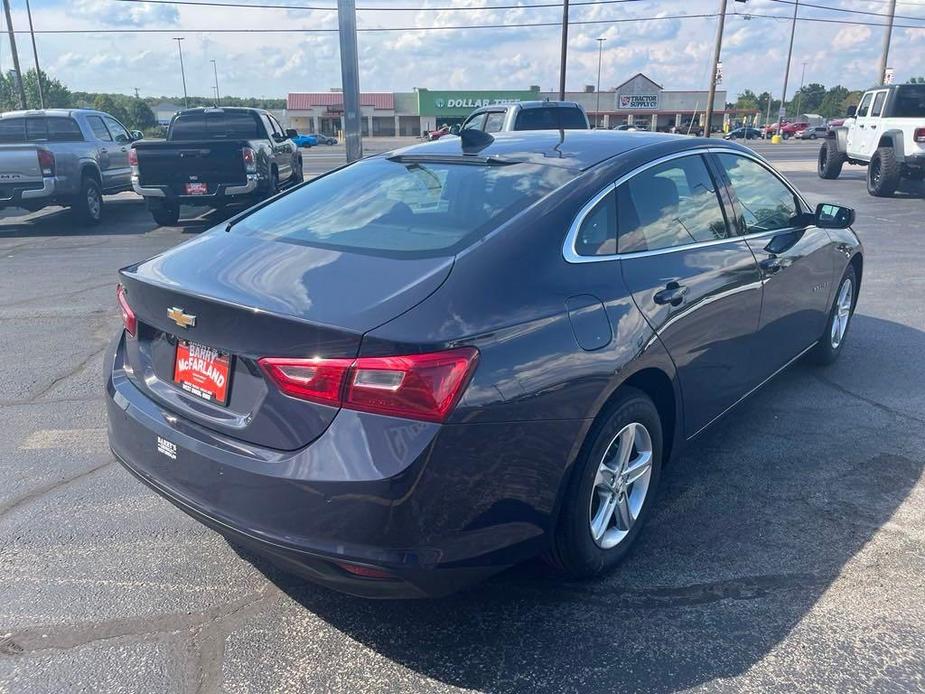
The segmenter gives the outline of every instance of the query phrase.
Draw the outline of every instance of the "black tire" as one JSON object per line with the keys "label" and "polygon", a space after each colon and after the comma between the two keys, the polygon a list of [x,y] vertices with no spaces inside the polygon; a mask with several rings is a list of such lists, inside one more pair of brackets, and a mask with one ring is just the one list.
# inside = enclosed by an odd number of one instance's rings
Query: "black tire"
{"label": "black tire", "polygon": [[892,147],[881,147],[876,150],[868,165],[867,178],[867,187],[869,194],[878,197],[889,197],[894,194],[901,180],[901,166],[897,161]]}
{"label": "black tire", "polygon": [[814,133],[812,133],[809,137],[810,140],[814,140],[817,139],[817,135]]}
{"label": "black tire", "polygon": [[820,178],[827,179],[837,179],[847,158],[845,153],[839,152],[836,140],[833,138],[827,138],[820,148],[817,163],[817,172]]}
{"label": "black tire", "polygon": [[80,191],[71,205],[71,212],[79,223],[97,225],[102,221],[103,207],[103,200],[101,188],[96,179],[90,176],[84,176],[81,180]]}
{"label": "black tire", "polygon": [[[843,349],[850,325],[857,299],[858,291],[857,276],[853,265],[849,264],[836,289],[825,330],[819,341],[808,355],[811,362],[821,366],[829,365],[836,361]],[[850,294],[849,299],[850,307],[845,318],[844,328],[840,331],[838,341],[835,340],[835,321],[845,314],[840,312],[840,300],[846,282],[850,282]]]}
{"label": "black tire", "polygon": [[151,208],[151,213],[156,223],[160,226],[164,226],[171,227],[176,226],[179,220],[179,206],[162,206],[160,207]]}
{"label": "black tire", "polygon": [[[590,431],[566,486],[556,529],[546,556],[547,561],[567,575],[578,578],[594,576],[612,569],[626,556],[644,524],[656,496],[662,463],[662,429],[659,414],[652,400],[639,390],[627,387]],[[628,531],[615,546],[604,549],[593,539],[591,527],[593,498],[598,467],[617,435],[631,423],[642,424],[651,442],[651,467],[641,506]],[[631,497],[635,488],[635,483],[626,488],[625,495]]]}
{"label": "black tire", "polygon": [[292,168],[292,173],[289,182],[291,186],[295,186],[303,182],[304,179],[303,174],[303,164],[300,157]]}
{"label": "black tire", "polygon": [[271,169],[270,177],[263,195],[263,199],[268,199],[276,195],[279,191],[279,180],[277,170]]}

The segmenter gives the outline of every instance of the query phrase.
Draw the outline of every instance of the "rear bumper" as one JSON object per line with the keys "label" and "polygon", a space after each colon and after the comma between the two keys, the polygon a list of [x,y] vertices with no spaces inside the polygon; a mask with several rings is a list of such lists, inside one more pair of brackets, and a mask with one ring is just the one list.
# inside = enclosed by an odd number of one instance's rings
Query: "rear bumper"
{"label": "rear bumper", "polygon": [[206,195],[179,195],[168,186],[142,186],[138,176],[132,176],[132,188],[137,194],[147,198],[161,199],[168,204],[185,204],[207,206],[213,206],[223,204],[233,198],[248,195],[256,191],[259,183],[257,173],[247,174],[245,184],[236,185],[218,184],[215,193]]}
{"label": "rear bumper", "polygon": [[17,206],[25,201],[30,202],[45,200],[51,201],[56,191],[56,181],[54,177],[44,177],[40,185],[38,182],[27,184],[10,184],[0,186],[0,206]]}
{"label": "rear bumper", "polygon": [[[265,449],[221,435],[167,411],[135,386],[121,364],[121,338],[112,352],[106,380],[110,446],[121,463],[146,484],[194,518],[288,570],[334,589],[365,597],[421,597],[442,595],[464,587],[543,551],[555,515],[556,501],[571,449],[585,422],[542,422],[444,426],[347,411],[340,412],[325,432],[308,447],[293,452]],[[340,566],[339,562],[385,569],[395,578],[386,580],[356,577]],[[173,458],[161,451],[160,439],[174,445]]]}

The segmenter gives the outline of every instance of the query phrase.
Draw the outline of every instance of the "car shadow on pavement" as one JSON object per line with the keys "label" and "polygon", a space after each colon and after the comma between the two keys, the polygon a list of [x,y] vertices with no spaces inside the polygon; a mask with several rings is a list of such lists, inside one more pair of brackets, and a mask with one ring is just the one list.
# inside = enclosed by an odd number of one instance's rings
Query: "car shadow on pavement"
{"label": "car shadow on pavement", "polygon": [[[919,480],[925,464],[921,443],[925,412],[925,373],[911,357],[925,342],[923,331],[857,314],[841,361],[825,370],[799,363],[766,387],[701,438],[665,471],[658,503],[633,552],[615,572],[598,580],[563,581],[537,561],[522,565],[464,593],[432,601],[371,601],[338,594],[282,574],[261,560],[242,553],[294,600],[351,638],[411,670],[446,685],[490,691],[676,691],[746,673],[787,637],[823,596],[837,603],[847,581],[857,602],[863,599],[858,553],[874,554],[877,561],[902,561],[891,548],[869,542],[890,519]],[[832,617],[820,629],[837,635],[845,624]]]}
{"label": "car shadow on pavement", "polygon": [[75,219],[69,209],[61,207],[50,207],[35,213],[15,209],[5,210],[0,217],[0,239],[11,238],[28,238],[60,236],[96,236],[141,234],[151,230],[155,225],[146,209],[143,199],[138,196],[104,200],[103,218],[100,224],[86,224]]}

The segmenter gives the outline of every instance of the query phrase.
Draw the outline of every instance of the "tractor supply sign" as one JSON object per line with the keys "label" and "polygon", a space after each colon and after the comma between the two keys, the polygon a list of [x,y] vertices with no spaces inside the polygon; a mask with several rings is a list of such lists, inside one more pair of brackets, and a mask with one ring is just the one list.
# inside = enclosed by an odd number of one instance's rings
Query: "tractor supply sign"
{"label": "tractor supply sign", "polygon": [[619,95],[617,107],[618,110],[658,110],[658,95]]}
{"label": "tractor supply sign", "polygon": [[500,105],[505,105],[522,101],[535,100],[540,99],[538,91],[432,91],[424,89],[418,89],[418,97],[419,115],[424,116],[451,117],[464,117],[475,109],[485,106]]}

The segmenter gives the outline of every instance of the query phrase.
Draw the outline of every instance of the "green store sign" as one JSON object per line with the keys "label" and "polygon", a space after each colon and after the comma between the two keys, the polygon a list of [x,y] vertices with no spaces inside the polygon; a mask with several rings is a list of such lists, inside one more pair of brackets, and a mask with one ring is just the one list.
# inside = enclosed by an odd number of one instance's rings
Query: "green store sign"
{"label": "green store sign", "polygon": [[539,99],[539,91],[505,91],[501,90],[477,91],[432,91],[420,88],[417,93],[419,112],[420,116],[436,116],[459,117],[468,115],[472,110],[485,106],[507,104]]}

